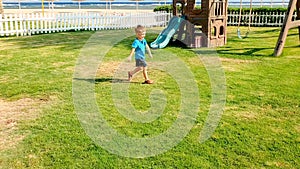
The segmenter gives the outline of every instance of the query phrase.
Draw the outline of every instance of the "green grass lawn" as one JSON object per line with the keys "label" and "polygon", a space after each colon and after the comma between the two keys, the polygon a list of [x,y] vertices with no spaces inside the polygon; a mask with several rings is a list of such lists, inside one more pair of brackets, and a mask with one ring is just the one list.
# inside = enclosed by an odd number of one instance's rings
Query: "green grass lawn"
{"label": "green grass lawn", "polygon": [[[124,36],[122,40],[107,51],[94,77],[90,79],[76,79],[73,74],[78,64],[78,58],[84,54],[83,47],[87,53],[90,46],[85,45],[97,34],[98,40],[102,38],[101,32],[68,32],[20,37],[0,38],[0,128],[0,168],[300,168],[300,111],[299,107],[300,93],[300,48],[297,29],[290,30],[282,56],[273,58],[272,54],[279,34],[280,28],[252,28],[248,38],[240,39],[236,36],[236,27],[228,27],[228,45],[216,49],[226,78],[226,104],[220,121],[213,134],[207,141],[200,143],[199,136],[205,124],[212,98],[212,90],[207,68],[196,53],[204,55],[207,49],[187,49],[173,45],[163,49],[153,51],[154,59],[148,59],[149,67],[149,76],[156,82],[152,85],[142,85],[143,78],[141,73],[134,77],[130,85],[122,79],[115,79],[114,73],[122,62],[130,69],[134,68],[134,62],[129,63],[123,62],[129,54],[134,35]],[[180,115],[181,99],[181,86],[172,75],[172,65],[166,70],[160,69],[161,63],[169,64],[173,59],[171,55],[176,56],[192,74],[194,79],[190,82],[196,84],[200,102],[195,123],[188,134],[176,146],[165,152],[154,156],[143,158],[129,158],[109,152],[91,139],[83,128],[74,108],[74,96],[73,86],[76,81],[94,87],[94,99],[104,118],[116,131],[129,137],[140,138],[149,138],[154,137],[168,130]],[[162,115],[148,123],[142,123],[131,121],[120,114],[116,106],[113,94],[114,85],[121,87],[128,86],[128,94],[130,103],[136,111],[142,113],[152,108],[152,103],[166,102]],[[147,36],[148,42],[152,42],[156,37],[157,28],[149,28]],[[162,96],[150,100],[153,91],[164,91]],[[112,31],[102,31],[107,34]],[[125,70],[124,76],[125,80],[127,73]],[[183,129],[188,126],[182,125]]]}

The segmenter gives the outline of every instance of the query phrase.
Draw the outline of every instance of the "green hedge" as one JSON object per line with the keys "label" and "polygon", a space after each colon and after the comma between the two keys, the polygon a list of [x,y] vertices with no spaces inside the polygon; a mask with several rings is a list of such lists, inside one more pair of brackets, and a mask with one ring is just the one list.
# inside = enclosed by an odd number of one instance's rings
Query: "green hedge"
{"label": "green hedge", "polygon": [[[286,12],[287,8],[278,7],[278,8],[262,7],[257,8],[256,6],[256,8],[252,8],[252,11],[255,12]],[[162,5],[164,6],[159,6],[155,8],[154,7],[154,12],[158,11],[162,11],[171,12],[173,11],[172,6],[173,5]],[[240,8],[234,7],[229,7],[228,10],[230,12],[239,12]],[[249,12],[250,10],[250,8],[242,8],[242,12]],[[197,6],[196,9],[200,9],[200,6]]]}
{"label": "green hedge", "polygon": [[[287,8],[278,7],[278,8],[262,7],[255,7],[257,8],[252,8],[252,11],[255,12],[286,12],[287,10]],[[234,7],[236,8],[232,7],[227,9],[229,10],[227,11],[234,12],[239,12],[240,10],[240,8]],[[242,12],[249,12],[250,10],[250,8],[242,8]]]}
{"label": "green hedge", "polygon": [[173,11],[173,9],[172,5],[161,5],[163,6],[159,6],[154,8],[154,12],[161,11],[163,11],[168,12],[168,13]]}

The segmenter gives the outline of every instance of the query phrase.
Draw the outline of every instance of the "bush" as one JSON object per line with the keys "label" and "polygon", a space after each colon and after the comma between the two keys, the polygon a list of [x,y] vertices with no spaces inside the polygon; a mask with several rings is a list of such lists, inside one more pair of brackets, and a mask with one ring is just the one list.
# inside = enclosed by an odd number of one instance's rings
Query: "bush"
{"label": "bush", "polygon": [[[256,6],[256,8],[252,8],[252,11],[255,12],[286,12],[287,10],[287,8],[278,7],[278,8],[262,7],[257,8]],[[239,12],[240,10],[240,8],[236,7],[230,7],[229,9],[228,7],[228,12]],[[242,12],[249,12],[250,10],[250,8],[242,8]]]}
{"label": "bush", "polygon": [[159,6],[154,8],[154,12],[160,11],[164,11],[168,13],[170,13],[174,10],[173,9],[172,5],[161,5],[163,6]]}
{"label": "bush", "polygon": [[[287,8],[277,7],[279,8],[262,7],[257,8],[256,6],[256,8],[252,8],[252,11],[255,12],[286,12]],[[154,7],[154,12],[159,11],[163,11],[168,12],[168,13],[173,11],[173,9],[172,5],[162,5],[164,6],[159,6],[155,8]],[[236,7],[229,7],[228,10],[228,12],[239,12],[240,8]],[[250,10],[250,8],[242,8],[242,12],[249,12]],[[201,7],[199,6],[197,6],[196,9],[201,9]]]}

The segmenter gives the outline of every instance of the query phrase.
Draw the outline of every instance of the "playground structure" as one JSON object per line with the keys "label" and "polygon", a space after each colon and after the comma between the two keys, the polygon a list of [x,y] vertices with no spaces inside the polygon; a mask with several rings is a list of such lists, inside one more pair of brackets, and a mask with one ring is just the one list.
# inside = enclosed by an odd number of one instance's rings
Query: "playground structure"
{"label": "playground structure", "polygon": [[[238,38],[242,39],[245,38],[241,36],[240,25],[241,24],[242,10],[243,6],[242,5],[242,0],[240,0],[240,8],[239,12],[238,27],[237,32]],[[251,18],[252,10],[252,0],[250,0],[250,7],[249,18],[248,16],[249,20],[248,25],[248,29],[245,35],[245,37],[248,37],[249,32],[250,33],[251,20],[252,16]]]}
{"label": "playground structure", "polygon": [[[173,0],[173,15],[178,19],[171,19],[171,20],[168,26],[158,37],[155,41],[149,45],[153,48],[162,48],[166,46],[166,45],[173,36],[177,36],[176,39],[182,42],[187,46],[196,48],[203,47],[213,47],[222,46],[226,44],[227,40],[226,34],[227,20],[227,8],[228,4],[227,0],[201,0],[201,9],[196,9],[195,0]],[[181,12],[179,12],[179,8],[181,8]]]}
{"label": "playground structure", "polygon": [[[177,36],[176,39],[182,42],[189,47],[193,47],[197,48],[202,47],[211,47],[222,46],[226,44],[227,40],[226,34],[227,34],[226,27],[227,29],[227,14],[228,0],[201,0],[201,9],[195,9],[195,0],[173,0],[173,15],[178,17],[176,19],[172,18],[167,28],[164,30],[162,32],[155,41],[149,45],[153,48],[164,48],[169,42],[173,36]],[[281,55],[286,39],[289,29],[293,28],[298,27],[299,37],[300,41],[300,0],[290,0],[284,21],[276,46],[274,50],[274,56],[277,56]],[[238,36],[241,40],[243,38],[239,29],[240,24],[241,20],[242,0],[240,0],[240,9],[238,29]],[[250,0],[250,11],[249,16],[248,31],[245,36],[246,38],[250,30],[251,20],[252,0]],[[297,16],[295,21],[292,20],[295,8],[296,10]],[[181,11],[179,13],[179,7],[181,7]]]}
{"label": "playground structure", "polygon": [[227,40],[226,36],[227,18],[227,0],[201,0],[201,9],[195,9],[195,0],[173,0],[173,15],[178,17],[178,4],[181,5],[182,11],[181,15],[185,17],[188,22],[186,22],[180,26],[177,39],[178,39],[186,44],[191,47],[211,47],[222,46],[226,44]]}
{"label": "playground structure", "polygon": [[[283,49],[289,29],[293,28],[298,27],[299,39],[300,41],[300,0],[290,0],[287,11],[282,28],[276,45],[274,51],[274,56],[278,56],[282,54]],[[295,9],[296,7],[296,10],[297,16],[295,21],[292,21],[292,17]]]}

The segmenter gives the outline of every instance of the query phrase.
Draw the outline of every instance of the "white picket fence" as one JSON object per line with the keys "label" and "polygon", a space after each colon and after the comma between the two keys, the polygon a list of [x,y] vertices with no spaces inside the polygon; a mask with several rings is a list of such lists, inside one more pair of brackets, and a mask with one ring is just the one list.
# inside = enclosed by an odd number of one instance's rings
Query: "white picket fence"
{"label": "white picket fence", "polygon": [[[241,15],[240,27],[241,26],[248,26],[250,20],[250,25],[252,26],[256,26],[275,27],[279,27],[283,25],[284,20],[286,12],[252,12],[250,16],[250,13],[248,12]],[[227,25],[230,26],[236,26],[238,25],[239,17],[239,12],[229,12],[228,14]],[[292,20],[296,20],[297,14],[296,16],[296,12],[295,11]]]}
{"label": "white picket fence", "polygon": [[68,31],[75,30],[73,31],[86,30],[95,30],[118,29],[125,29],[134,27],[139,24],[143,25],[147,27],[160,26],[165,26],[169,20],[170,14],[163,12],[139,13],[122,13],[118,14],[114,13],[88,12],[79,12],[77,13],[43,13],[11,14],[0,15],[0,36],[23,36],[36,34],[49,33]]}
{"label": "white picket fence", "polygon": [[[76,13],[44,13],[10,14],[0,15],[0,36],[23,36],[37,34],[50,33],[68,31],[91,30],[122,29],[132,28],[139,24],[149,27],[160,26],[166,26],[172,14],[161,12],[139,13],[122,13],[118,14],[114,13],[88,12],[78,12]],[[273,26],[278,27],[282,26],[286,12],[268,13],[263,13],[253,12],[251,15],[251,26]],[[232,12],[228,13],[227,26],[238,26],[239,12]],[[246,13],[241,16],[240,26],[248,26],[249,22],[249,13]],[[295,12],[293,19],[294,21],[296,18],[296,14]]]}

